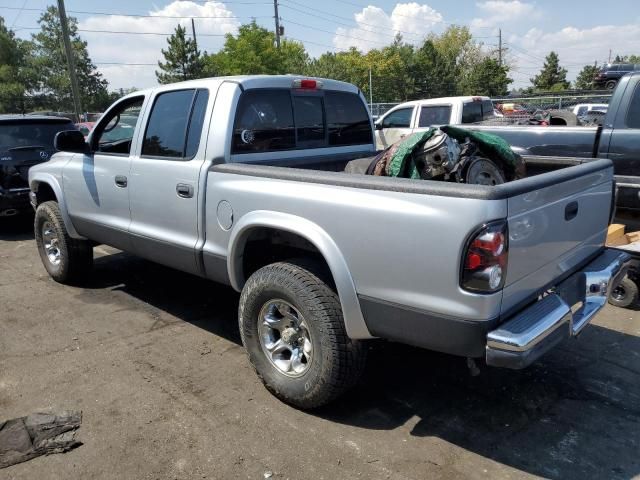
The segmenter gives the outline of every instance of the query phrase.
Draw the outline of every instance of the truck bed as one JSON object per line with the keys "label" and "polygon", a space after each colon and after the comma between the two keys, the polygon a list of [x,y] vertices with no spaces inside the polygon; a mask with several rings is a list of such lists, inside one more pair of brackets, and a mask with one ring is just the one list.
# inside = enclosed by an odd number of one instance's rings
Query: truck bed
{"label": "truck bed", "polygon": [[[309,169],[241,164],[220,164],[209,168],[207,199],[215,204],[223,199],[233,206],[233,217],[240,219],[263,212],[277,212],[311,235],[317,230],[323,231],[339,248],[352,276],[369,331],[388,338],[397,338],[403,332],[416,332],[411,319],[416,311],[433,320],[429,326],[420,325],[420,338],[401,340],[437,350],[446,350],[438,342],[444,338],[438,329],[453,324],[464,330],[475,320],[489,328],[507,318],[513,310],[533,300],[556,280],[570,274],[602,250],[612,199],[612,168],[610,160],[598,160],[493,187],[443,182],[357,175]],[[464,244],[474,230],[486,222],[506,218],[510,229],[518,235],[510,235],[510,257],[505,290],[492,294],[475,294],[461,290],[459,275]],[[220,231],[214,209],[206,221],[205,264],[228,256],[229,233]],[[481,343],[482,332],[473,325],[479,336],[470,347],[468,336],[460,334],[462,344],[445,347],[450,353],[467,354]],[[564,223],[567,204],[574,202],[580,205],[580,215],[569,225]],[[396,325],[386,317],[394,305],[401,305]],[[234,279],[215,278],[233,284]],[[443,315],[452,321],[439,323]]]}

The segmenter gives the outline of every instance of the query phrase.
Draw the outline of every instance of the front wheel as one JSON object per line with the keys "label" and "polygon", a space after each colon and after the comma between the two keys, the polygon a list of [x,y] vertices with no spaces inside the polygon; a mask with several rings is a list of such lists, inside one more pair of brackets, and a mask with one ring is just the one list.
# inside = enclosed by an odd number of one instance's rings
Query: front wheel
{"label": "front wheel", "polygon": [[241,294],[239,310],[239,322],[242,341],[252,365],[267,389],[282,401],[304,409],[315,408],[329,403],[355,384],[361,376],[366,358],[364,343],[349,339],[346,333],[339,299],[335,292],[312,271],[296,264],[282,262],[269,265],[260,269],[249,278]]}
{"label": "front wheel", "polygon": [[617,81],[613,80],[609,80],[611,81],[607,81],[605,85],[606,89],[612,90],[616,87],[617,83]]}
{"label": "front wheel", "polygon": [[58,204],[54,201],[47,201],[37,206],[34,222],[34,230],[36,243],[40,257],[45,268],[49,274],[55,281],[65,284],[73,284],[84,278],[93,265],[93,250],[91,245],[88,241],[74,239],[69,236],[62,218]]}

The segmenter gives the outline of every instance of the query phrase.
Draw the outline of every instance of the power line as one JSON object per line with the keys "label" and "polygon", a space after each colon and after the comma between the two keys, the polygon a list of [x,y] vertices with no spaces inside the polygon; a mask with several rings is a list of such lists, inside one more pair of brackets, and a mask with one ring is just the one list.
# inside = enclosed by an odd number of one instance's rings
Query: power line
{"label": "power line", "polygon": [[[129,14],[90,11],[68,10],[66,12],[81,15],[112,16],[122,17],[143,18],[158,18],[181,19],[232,19],[255,18],[271,18],[268,16],[196,16],[192,15],[188,16],[159,15]],[[47,9],[35,8],[25,8],[24,11],[30,11],[45,12]],[[21,10],[17,7],[0,6],[0,9],[15,10]]]}
{"label": "power line", "polygon": [[295,22],[291,20],[287,20],[288,23],[300,26],[306,28],[334,35],[348,38],[372,43],[376,43],[382,45],[388,45],[388,42],[384,42],[357,37],[342,34],[322,29],[308,25]]}
{"label": "power line", "polygon": [[11,29],[13,27],[23,11],[24,11],[28,0],[24,0],[22,7],[18,8],[16,7],[11,9],[16,10],[18,10],[18,12],[11,25],[9,28]]}
{"label": "power line", "polygon": [[[307,10],[311,10],[318,13],[322,13],[324,15],[337,18],[351,22],[354,24],[348,24],[336,21],[337,20],[322,19],[328,21],[351,28],[359,28],[364,31],[375,33],[378,33],[379,29],[378,25],[369,24],[364,22],[356,22],[355,20],[333,14],[314,8],[302,5],[292,0],[287,0],[288,3],[292,3],[296,5],[304,6]],[[286,4],[282,4],[285,8],[290,9],[303,14],[317,18],[317,14],[309,13]],[[394,30],[398,32],[409,35],[420,36],[420,34],[398,30]],[[367,26],[371,26],[377,30],[369,30],[362,28],[362,25]]]}
{"label": "power line", "polygon": [[[147,35],[166,36],[170,36],[175,34],[175,32],[166,33],[162,32],[143,32],[121,31],[105,30],[83,29],[77,29],[78,32],[99,33],[116,34],[139,35]],[[208,37],[223,37],[227,34],[199,34],[199,36]],[[41,27],[19,27],[15,30],[39,30]]]}

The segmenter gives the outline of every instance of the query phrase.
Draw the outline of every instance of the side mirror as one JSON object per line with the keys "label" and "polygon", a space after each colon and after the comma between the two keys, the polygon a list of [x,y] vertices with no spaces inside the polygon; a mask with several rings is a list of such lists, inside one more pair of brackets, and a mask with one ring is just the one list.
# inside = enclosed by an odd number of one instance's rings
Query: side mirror
{"label": "side mirror", "polygon": [[375,123],[374,126],[375,126],[375,130],[382,130],[383,128],[382,124],[380,121],[379,123]]}
{"label": "side mirror", "polygon": [[81,131],[75,130],[70,130],[66,131],[62,131],[57,133],[54,139],[54,148],[59,151],[79,153],[84,153],[88,152],[88,146]]}

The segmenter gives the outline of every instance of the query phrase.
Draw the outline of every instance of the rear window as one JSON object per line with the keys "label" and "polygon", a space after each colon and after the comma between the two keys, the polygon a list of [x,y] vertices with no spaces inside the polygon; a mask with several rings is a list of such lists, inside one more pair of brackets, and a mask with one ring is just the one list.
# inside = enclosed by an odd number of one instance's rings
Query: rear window
{"label": "rear window", "polygon": [[302,93],[285,89],[262,89],[245,91],[240,99],[234,123],[231,153],[236,154],[351,145],[366,144],[373,142],[368,113],[359,96],[344,92],[318,91]]}
{"label": "rear window", "polygon": [[483,120],[482,109],[482,102],[471,102],[469,103],[463,104],[462,123],[473,123],[478,122]]}
{"label": "rear window", "polygon": [[484,120],[486,120],[490,119],[494,117],[494,108],[493,104],[491,100],[483,100],[482,103],[482,115]]}
{"label": "rear window", "polygon": [[323,112],[322,98],[317,96],[295,96],[294,101],[295,121],[297,141],[297,146],[304,146],[308,148],[321,147],[325,145],[325,130]]}
{"label": "rear window", "polygon": [[494,111],[493,103],[489,100],[484,100],[482,101],[474,101],[463,104],[462,123],[474,123],[489,119],[494,116],[493,109]]}
{"label": "rear window", "polygon": [[71,121],[58,123],[50,122],[42,122],[44,123],[32,122],[0,123],[0,150],[6,151],[18,147],[38,147],[53,150],[54,137],[58,132],[66,130],[76,130],[75,125]]}
{"label": "rear window", "polygon": [[360,97],[354,94],[343,92],[325,92],[325,105],[327,126],[329,135],[329,145],[334,146],[357,145],[368,144],[373,142],[371,126],[368,112]]}
{"label": "rear window", "polygon": [[450,123],[451,113],[451,105],[436,105],[432,106],[425,106],[421,107],[418,127],[427,127],[435,125],[444,125]]}

